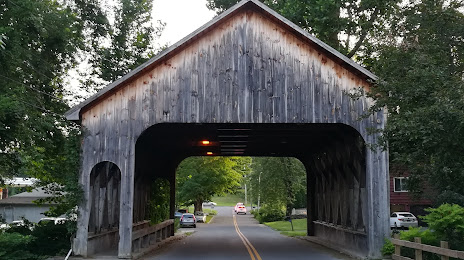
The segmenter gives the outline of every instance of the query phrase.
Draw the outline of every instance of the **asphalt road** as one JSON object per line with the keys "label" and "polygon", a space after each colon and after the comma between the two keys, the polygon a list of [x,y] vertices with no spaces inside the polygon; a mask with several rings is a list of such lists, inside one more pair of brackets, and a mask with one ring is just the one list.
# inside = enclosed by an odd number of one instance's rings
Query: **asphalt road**
{"label": "asphalt road", "polygon": [[312,243],[295,238],[286,237],[264,225],[259,224],[250,214],[244,215],[236,215],[233,211],[233,207],[215,207],[218,213],[209,224],[198,223],[196,228],[183,228],[182,231],[194,231],[194,233],[180,240],[173,241],[143,258],[147,260],[205,259],[218,260],[246,259],[257,260],[274,260],[279,259],[306,260],[310,259],[325,260],[343,259],[347,260],[351,258]]}

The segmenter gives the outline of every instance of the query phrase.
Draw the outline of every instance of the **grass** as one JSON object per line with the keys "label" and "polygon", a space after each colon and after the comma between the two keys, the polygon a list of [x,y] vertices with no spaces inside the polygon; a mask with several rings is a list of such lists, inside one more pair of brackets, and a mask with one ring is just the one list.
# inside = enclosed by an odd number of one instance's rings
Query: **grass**
{"label": "grass", "polygon": [[306,236],[307,226],[307,220],[305,219],[296,219],[292,221],[293,223],[294,231],[292,231],[291,223],[287,221],[265,222],[264,224],[270,227],[275,230],[280,231],[281,234],[288,236]]}
{"label": "grass", "polygon": [[[208,214],[209,215],[217,215],[217,211],[209,208],[203,207],[203,212]],[[188,208],[188,212],[190,213],[194,213],[194,208],[195,207],[191,206],[189,207]]]}
{"label": "grass", "polygon": [[234,206],[239,202],[244,202],[244,195],[242,192],[238,192],[235,194],[228,194],[225,196],[220,196],[222,197],[217,196],[213,197],[211,201],[217,203],[217,206]]}
{"label": "grass", "polygon": [[209,223],[213,217],[213,215],[208,215],[206,218],[206,223]]}

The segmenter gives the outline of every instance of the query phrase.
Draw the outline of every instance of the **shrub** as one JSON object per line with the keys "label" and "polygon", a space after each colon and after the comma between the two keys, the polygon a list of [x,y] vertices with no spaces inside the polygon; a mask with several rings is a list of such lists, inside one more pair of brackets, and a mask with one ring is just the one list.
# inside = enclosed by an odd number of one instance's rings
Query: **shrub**
{"label": "shrub", "polygon": [[[409,241],[414,242],[414,237],[421,237],[421,243],[435,246],[439,246],[440,242],[435,233],[429,229],[424,230],[418,227],[410,227],[409,230],[400,232],[400,239]],[[402,256],[409,257],[413,259],[415,258],[415,250],[410,248],[402,248],[401,251]],[[433,253],[423,252],[423,260],[438,260],[441,258]]]}
{"label": "shrub", "polygon": [[387,256],[392,255],[394,252],[394,246],[390,239],[385,239],[385,240],[384,244],[381,250],[382,255]]}
{"label": "shrub", "polygon": [[271,222],[284,220],[285,214],[282,208],[283,207],[271,205],[265,205],[259,209],[259,214],[254,216],[257,218],[260,223],[267,222]]}
{"label": "shrub", "polygon": [[180,220],[179,218],[175,218],[174,221],[174,229],[176,233],[180,227]]}
{"label": "shrub", "polygon": [[425,210],[430,213],[427,216],[423,217],[424,221],[428,223],[429,227],[435,234],[435,236],[441,240],[448,241],[451,249],[464,250],[464,208],[458,205],[454,204],[443,204],[437,208],[430,208]]}
{"label": "shrub", "polygon": [[36,238],[30,246],[31,251],[39,255],[44,256],[53,256],[61,254],[66,254],[71,246],[71,236],[68,232],[66,224],[59,224],[55,225],[53,221],[42,223],[37,224],[32,233],[32,236]]}
{"label": "shrub", "polygon": [[19,260],[34,260],[39,259],[38,255],[31,253],[29,247],[34,242],[35,238],[30,235],[22,235],[18,233],[0,232],[0,259]]}

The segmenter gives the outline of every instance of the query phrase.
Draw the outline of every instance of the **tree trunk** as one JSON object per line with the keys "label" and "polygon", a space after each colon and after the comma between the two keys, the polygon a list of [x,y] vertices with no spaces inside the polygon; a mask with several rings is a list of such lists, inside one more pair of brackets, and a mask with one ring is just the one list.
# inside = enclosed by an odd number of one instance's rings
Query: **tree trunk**
{"label": "tree trunk", "polygon": [[196,200],[194,203],[194,213],[198,211],[203,211],[202,208],[203,200]]}

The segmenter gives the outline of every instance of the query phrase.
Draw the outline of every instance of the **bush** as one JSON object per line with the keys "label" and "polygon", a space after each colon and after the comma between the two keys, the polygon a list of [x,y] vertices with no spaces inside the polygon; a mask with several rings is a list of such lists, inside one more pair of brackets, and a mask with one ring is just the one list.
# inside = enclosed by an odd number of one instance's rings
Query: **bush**
{"label": "bush", "polygon": [[180,220],[179,218],[175,218],[174,221],[174,229],[175,231],[173,232],[177,232],[180,227]]}
{"label": "bush", "polygon": [[[439,246],[441,241],[448,241],[451,249],[460,250],[464,250],[464,208],[457,205],[444,204],[439,207],[426,209],[429,213],[426,217],[421,217],[428,225],[430,229],[414,228],[410,227],[409,230],[400,232],[400,239],[414,242],[415,237],[421,237],[421,243],[434,246]],[[423,252],[423,260],[437,260],[441,259],[439,256],[428,252]],[[414,258],[414,249],[406,248],[402,248],[401,252],[402,256]]]}
{"label": "bush", "polygon": [[[414,237],[421,237],[421,243],[435,246],[439,246],[439,240],[434,232],[428,229],[424,230],[420,228],[410,227],[409,230],[400,232],[400,239],[409,241],[414,242]],[[410,248],[402,247],[401,252],[402,256],[405,256],[414,259],[415,257],[415,250]],[[438,255],[432,254],[434,253],[423,252],[423,260],[439,260],[441,259]]]}
{"label": "bush", "polygon": [[384,256],[388,256],[393,254],[394,252],[394,246],[390,239],[385,239],[384,245],[383,246],[381,250],[382,255]]}
{"label": "bush", "polygon": [[424,221],[428,223],[429,227],[435,234],[435,236],[441,240],[448,241],[451,248],[457,250],[464,250],[464,208],[458,205],[454,204],[443,204],[437,208],[430,208],[425,210],[430,213],[427,216],[423,217]]}
{"label": "bush", "polygon": [[66,254],[69,250],[71,246],[71,234],[69,234],[66,224],[57,224],[55,225],[53,221],[42,223],[37,224],[32,233],[32,236],[36,238],[30,246],[31,250],[35,253],[42,256],[54,256],[62,254]]}
{"label": "bush", "polygon": [[[265,205],[259,209],[259,214],[255,215],[255,216],[260,223],[267,222],[271,222],[284,220],[285,214],[281,206],[275,206]],[[252,211],[255,213],[258,211]]]}
{"label": "bush", "polygon": [[29,246],[34,242],[35,238],[30,235],[22,235],[18,233],[0,232],[0,259],[19,260],[34,260],[39,259],[39,256],[30,252]]}

